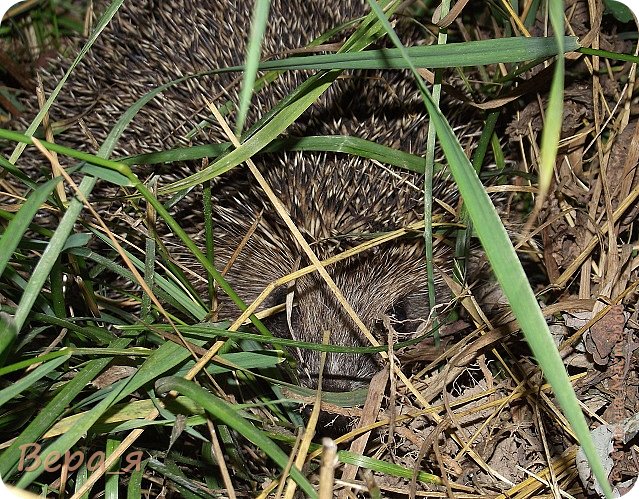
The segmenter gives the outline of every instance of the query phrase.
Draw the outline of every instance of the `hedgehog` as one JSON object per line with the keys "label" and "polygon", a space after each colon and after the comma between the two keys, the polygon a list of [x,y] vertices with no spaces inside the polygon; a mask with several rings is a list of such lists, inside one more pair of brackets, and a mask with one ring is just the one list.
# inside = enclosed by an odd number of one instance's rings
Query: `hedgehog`
{"label": "hedgehog", "polygon": [[[250,25],[253,3],[247,0],[146,0],[125,3],[74,72],[51,111],[52,120],[70,122],[81,116],[85,126],[67,129],[58,142],[90,150],[94,137],[99,143],[123,112],[148,91],[170,80],[211,69],[242,64],[247,36],[236,27]],[[255,162],[318,257],[323,260],[351,248],[381,232],[408,226],[423,218],[422,176],[339,153],[286,152],[255,157]],[[337,80],[328,91],[287,130],[288,137],[338,134],[356,136],[410,152],[423,151],[428,120],[418,92],[411,78],[403,71],[352,72]],[[240,166],[215,180],[213,224],[216,232],[216,266],[222,269],[252,226],[256,229],[227,272],[228,280],[243,300],[251,303],[268,284],[308,264],[306,257],[254,179]],[[327,270],[363,323],[383,341],[388,335],[381,326],[383,317],[394,318],[396,330],[411,333],[429,316],[423,237],[417,233],[398,241],[386,243],[329,266]],[[224,74],[188,80],[164,92],[141,110],[120,140],[116,152],[125,155],[162,150],[183,145],[224,140],[214,123],[206,128],[199,125],[209,120],[205,103],[223,98],[237,101],[237,75]],[[267,325],[275,335],[321,344],[324,331],[329,331],[332,344],[351,346],[370,346],[319,275],[311,272],[272,294],[262,307],[284,303],[292,295],[293,307],[267,320]],[[262,52],[271,58],[305,46],[316,36],[369,12],[366,0],[314,0],[303,2],[272,1],[267,29]],[[321,387],[328,391],[347,391],[365,385],[381,366],[375,356],[340,353],[328,353]],[[310,75],[306,72],[287,72],[254,97],[249,126]],[[318,386],[320,355],[315,351],[294,348],[300,384],[313,388]],[[425,38],[418,24],[406,18],[396,26],[405,43],[416,43]],[[438,179],[434,194],[453,202],[457,195],[450,181]],[[44,76],[51,87],[70,63],[62,57]],[[238,312],[222,295],[218,316],[229,317]],[[446,272],[450,258],[438,253],[435,263]],[[191,213],[189,223],[201,224],[202,213]],[[188,174],[188,168],[180,164],[176,169]]]}

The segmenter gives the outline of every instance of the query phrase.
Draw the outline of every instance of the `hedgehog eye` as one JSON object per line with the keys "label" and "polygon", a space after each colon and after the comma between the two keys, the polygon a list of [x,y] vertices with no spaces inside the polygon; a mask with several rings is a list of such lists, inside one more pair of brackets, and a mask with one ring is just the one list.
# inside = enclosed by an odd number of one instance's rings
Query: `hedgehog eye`
{"label": "hedgehog eye", "polygon": [[386,313],[387,316],[394,322],[403,322],[407,319],[407,315],[406,304],[403,299],[398,301],[399,302],[394,303]]}
{"label": "hedgehog eye", "polygon": [[[397,333],[402,334],[412,332],[412,325],[410,320],[408,320],[407,305],[404,299],[402,299],[395,302],[391,307],[387,309],[384,315],[389,318],[393,328]],[[383,326],[380,321],[380,327],[384,327]]]}

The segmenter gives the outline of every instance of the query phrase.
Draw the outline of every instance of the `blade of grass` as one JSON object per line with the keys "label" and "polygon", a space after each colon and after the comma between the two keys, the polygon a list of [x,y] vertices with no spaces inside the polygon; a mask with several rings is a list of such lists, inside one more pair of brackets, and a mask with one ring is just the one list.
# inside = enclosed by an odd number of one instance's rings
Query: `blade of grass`
{"label": "blade of grass", "polygon": [[[119,495],[119,480],[120,474],[119,472],[121,460],[118,460],[114,465],[110,467],[106,474],[104,489],[104,499],[118,499]],[[108,438],[106,444],[105,455],[108,457],[118,446],[120,442],[119,440],[112,438]]]}
{"label": "blade of grass", "polygon": [[[458,230],[455,238],[455,265],[453,270],[456,274],[456,278],[462,285],[465,281],[465,270],[467,265],[473,229],[472,221],[468,215],[466,207],[462,206],[460,218],[461,218],[464,228]],[[494,135],[494,131],[500,112],[494,111],[489,113],[485,121],[481,136],[478,143],[472,159],[472,166],[479,176],[479,174],[488,148]]]}
{"label": "blade of grass", "polygon": [[[342,353],[365,354],[378,353],[386,350],[383,345],[376,347],[354,347],[339,345],[323,345],[316,343],[300,341],[287,338],[273,337],[268,337],[258,334],[241,331],[233,331],[208,323],[196,325],[182,325],[178,326],[183,336],[209,341],[218,337],[227,337],[234,340],[249,340],[281,346],[310,350]],[[171,331],[170,327],[164,324],[121,326],[118,328],[125,331],[143,331],[147,330],[161,332]],[[414,345],[422,341],[427,337],[432,336],[432,330],[422,335],[396,343],[395,348],[398,349]]]}
{"label": "blade of grass", "polygon": [[[424,237],[429,307],[429,311],[436,311],[436,299],[433,256],[432,210],[433,206],[433,183],[435,164],[435,148],[436,132],[433,123],[429,121],[427,135],[425,157],[425,167],[423,188],[424,224],[423,239]],[[432,95],[435,105],[439,106],[441,94],[442,70],[437,68],[434,75],[434,83],[432,91]],[[438,313],[433,313],[433,324],[435,345],[439,346],[440,339],[439,334],[439,322]],[[449,13],[450,0],[443,0],[439,8],[439,16],[441,20]],[[447,39],[447,29],[441,29],[438,35],[437,46],[442,47],[446,45]]]}
{"label": "blade of grass", "polygon": [[[403,466],[376,459],[347,451],[338,451],[337,457],[340,462],[357,466],[365,469],[369,469],[386,476],[394,476],[408,479],[412,478],[414,471]],[[443,484],[441,478],[435,475],[421,471],[417,473],[417,480],[426,483],[439,485]]]}
{"label": "blade of grass", "polygon": [[[557,55],[556,43],[552,37],[514,37],[453,43],[442,45],[412,46],[405,49],[415,67],[436,69],[506,63],[514,63],[546,58]],[[395,48],[348,52],[349,53],[291,57],[280,60],[264,62],[259,65],[259,70],[294,70],[371,69],[409,69],[410,65],[404,59],[400,50]],[[563,37],[566,53],[581,49],[577,37]],[[240,70],[239,66],[231,69]]]}
{"label": "blade of grass", "polygon": [[257,0],[254,7],[248,44],[246,55],[246,59],[241,91],[239,98],[239,107],[235,133],[238,137],[241,135],[248,111],[258,68],[261,53],[260,48],[267,24],[270,0]]}
{"label": "blade of grass", "polygon": [[[418,155],[409,153],[357,137],[343,135],[328,136],[311,136],[280,139],[276,139],[259,153],[270,153],[284,151],[302,151],[339,152],[376,160],[386,164],[397,166],[412,171],[420,173],[424,173],[424,158]],[[220,156],[230,148],[230,143],[225,142],[217,144],[210,144],[150,153],[138,155],[122,159],[120,162],[127,165],[144,165],[194,160],[205,158],[215,158]]]}
{"label": "blade of grass", "polygon": [[48,181],[41,185],[33,192],[29,196],[27,200],[16,214],[3,232],[0,241],[0,274],[1,276],[6,266],[25,233],[29,227],[38,211],[59,182],[62,179],[58,177]]}
{"label": "blade of grass", "polygon": [[[553,78],[550,90],[541,139],[539,173],[539,191],[534,210],[530,218],[530,223],[537,219],[536,214],[541,210],[553,177],[562,124],[565,62],[562,56],[556,58]],[[557,54],[563,54],[564,44],[564,17],[563,2],[559,0],[552,0],[547,3],[551,22],[555,35]]]}
{"label": "blade of grass", "polygon": [[595,49],[588,47],[580,47],[577,51],[587,55],[591,55],[609,59],[636,63],[634,64],[639,64],[639,57],[631,54],[627,54],[615,52],[599,49]]}
{"label": "blade of grass", "polygon": [[5,313],[0,313],[0,368],[3,366],[8,357],[17,336],[18,329],[17,328],[13,317]]}
{"label": "blade of grass", "polygon": [[[68,208],[60,222],[55,232],[37,264],[34,269],[20,300],[14,318],[18,332],[21,330],[31,310],[33,305],[40,295],[42,288],[48,277],[53,266],[64,248],[66,242],[75,225],[75,223],[82,209],[82,204],[75,196],[71,201]],[[96,182],[95,178],[84,177],[79,187],[80,191],[86,196],[90,193]],[[0,330],[0,334],[4,333]]]}
{"label": "blade of grass", "polygon": [[208,494],[205,494],[201,487],[196,486],[191,480],[187,478],[182,470],[178,467],[174,461],[170,459],[166,459],[162,462],[154,458],[148,459],[148,468],[156,474],[162,476],[164,480],[171,482],[175,488],[179,497],[186,499],[200,499],[204,497],[212,497]]}
{"label": "blade of grass", "polygon": [[136,469],[131,473],[127,487],[127,499],[139,499],[143,497],[142,490],[142,480],[146,467],[147,461],[144,461],[140,467],[140,469]]}
{"label": "blade of grass", "polygon": [[45,362],[29,373],[7,387],[0,391],[0,407],[29,388],[36,382],[48,374],[67,361],[72,355],[67,354],[47,362]]}

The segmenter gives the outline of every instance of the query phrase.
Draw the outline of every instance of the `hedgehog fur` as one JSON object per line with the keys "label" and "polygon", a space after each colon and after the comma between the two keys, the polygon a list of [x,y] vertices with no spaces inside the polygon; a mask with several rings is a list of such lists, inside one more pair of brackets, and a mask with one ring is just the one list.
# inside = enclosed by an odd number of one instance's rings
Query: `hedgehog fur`
{"label": "hedgehog fur", "polygon": [[[242,28],[250,25],[253,3],[247,0],[144,0],[137,2],[126,2],[72,75],[51,112],[53,120],[71,120],[81,117],[92,136],[101,142],[115,122],[137,99],[161,84],[188,74],[243,63],[246,36]],[[254,160],[320,259],[328,258],[370,238],[372,234],[397,229],[422,218],[421,176],[342,154],[291,152],[258,156]],[[403,71],[347,72],[286,132],[290,136],[337,134],[357,136],[411,152],[422,151],[428,119],[413,81]],[[257,228],[226,276],[244,301],[251,302],[269,283],[309,263],[260,187],[242,166],[215,180],[214,223],[216,234],[216,266],[222,269],[256,219]],[[390,314],[416,328],[416,320],[426,320],[428,313],[423,243],[420,236],[387,243],[326,268],[364,324],[384,340],[387,334],[379,328],[381,317]],[[233,83],[237,75],[224,75],[191,79],[167,91],[143,108],[120,139],[116,152],[120,154],[138,154],[193,143],[224,140],[214,125],[185,140],[186,133],[208,118],[207,101],[236,100],[239,85]],[[295,305],[287,318],[284,312],[267,322],[274,334],[320,343],[325,330],[331,331],[331,343],[352,346],[369,346],[367,342],[320,277],[314,273],[295,280],[292,289]],[[268,27],[262,53],[271,57],[302,46],[327,30],[369,12],[365,0],[313,0],[298,2],[275,0],[271,3]],[[379,368],[378,360],[365,355],[329,354],[324,373],[325,390],[344,391],[365,384]],[[255,96],[249,126],[306,78],[309,73],[290,71]],[[319,353],[298,349],[300,383],[314,388],[317,384]],[[90,150],[91,142],[77,124],[57,141]],[[423,36],[415,23],[406,20],[396,26],[407,44],[420,42]],[[63,58],[46,73],[47,86],[52,87],[69,64]],[[453,201],[457,195],[449,182],[440,181],[435,194]],[[265,302],[264,308],[283,302],[290,289],[280,289]],[[236,309],[221,296],[220,317],[237,315]],[[195,226],[202,222],[200,212],[192,214]],[[445,256],[437,262],[445,268]]]}

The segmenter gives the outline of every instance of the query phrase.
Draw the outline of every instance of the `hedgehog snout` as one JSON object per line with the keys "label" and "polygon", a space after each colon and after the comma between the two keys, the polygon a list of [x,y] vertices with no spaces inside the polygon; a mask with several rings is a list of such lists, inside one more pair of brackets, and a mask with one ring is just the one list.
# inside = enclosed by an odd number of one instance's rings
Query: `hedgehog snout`
{"label": "hedgehog snout", "polygon": [[[327,352],[322,379],[322,390],[329,392],[346,392],[367,387],[372,377],[381,368],[372,355]],[[300,357],[300,363],[299,382],[306,387],[312,389],[318,389],[321,352],[307,350]]]}

